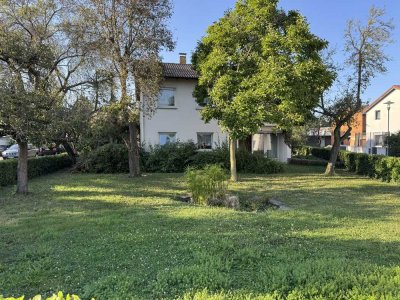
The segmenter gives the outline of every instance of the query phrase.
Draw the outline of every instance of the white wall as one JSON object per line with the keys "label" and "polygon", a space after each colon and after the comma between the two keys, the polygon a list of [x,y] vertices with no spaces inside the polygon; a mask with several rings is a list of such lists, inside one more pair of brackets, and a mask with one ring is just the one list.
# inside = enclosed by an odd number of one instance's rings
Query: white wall
{"label": "white wall", "polygon": [[[388,128],[388,115],[387,106],[384,102],[390,101],[395,102],[391,105],[390,114],[390,131],[392,134],[400,131],[400,90],[394,90],[384,98],[376,105],[369,110],[366,114],[366,152],[368,152],[368,149],[375,146],[375,141],[374,137],[375,133],[378,133],[382,132],[386,133]],[[380,109],[381,115],[380,121],[375,119],[375,112]],[[386,152],[385,148],[381,149],[378,149],[378,154],[385,154]]]}
{"label": "white wall", "polygon": [[197,133],[202,132],[213,133],[213,148],[216,143],[226,142],[227,136],[220,128],[215,120],[209,123],[205,123],[201,118],[200,113],[200,109],[198,109],[197,104],[192,94],[197,80],[187,79],[166,79],[162,86],[163,88],[175,88],[175,108],[158,108],[152,117],[141,115],[141,141],[146,143],[146,145],[155,145],[159,143],[159,132],[176,132],[176,139],[185,142],[189,140],[197,141]]}
{"label": "white wall", "polygon": [[[254,134],[252,138],[252,151],[262,151],[266,154],[269,149],[270,151],[271,145],[271,141],[270,134],[272,134],[272,130],[271,133],[262,133]],[[284,135],[280,133],[277,133],[277,153],[278,155],[277,160],[278,160],[282,162],[287,162],[288,159],[291,158],[291,151],[290,147],[286,144],[284,139]]]}

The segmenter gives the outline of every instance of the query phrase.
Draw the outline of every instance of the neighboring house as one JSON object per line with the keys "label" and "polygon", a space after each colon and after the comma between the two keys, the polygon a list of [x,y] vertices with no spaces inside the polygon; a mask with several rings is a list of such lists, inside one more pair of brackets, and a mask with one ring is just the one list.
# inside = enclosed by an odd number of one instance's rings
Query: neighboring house
{"label": "neighboring house", "polygon": [[328,146],[332,144],[332,128],[330,127],[321,127],[317,128],[311,128],[307,133],[307,139],[306,143],[308,146],[315,147],[324,147]]}
{"label": "neighboring house", "polygon": [[[141,140],[146,146],[153,145],[162,145],[170,142],[181,141],[192,141],[196,143],[200,149],[212,149],[227,141],[227,135],[219,126],[217,121],[213,120],[206,124],[202,119],[200,114],[202,107],[198,105],[193,95],[193,92],[198,79],[197,73],[193,70],[191,65],[186,63],[186,54],[182,53],[180,56],[180,63],[163,63],[163,71],[165,79],[161,88],[156,111],[151,117],[141,113],[140,128]],[[258,133],[243,142],[252,151],[262,151],[268,156],[286,162],[291,156],[290,148],[285,144],[283,134],[275,129],[273,125],[265,125]]]}
{"label": "neighboring house", "polygon": [[[353,152],[362,153],[366,151],[365,147],[366,143],[365,135],[366,121],[366,116],[363,111],[359,112],[354,115],[353,121],[351,125],[352,127],[351,133],[348,139],[344,140],[341,145],[345,145],[348,150]],[[341,127],[341,135],[344,135],[348,128],[346,125]]]}
{"label": "neighboring house", "polygon": [[[400,85],[394,85],[364,110],[364,113],[366,117],[365,134],[365,142],[364,151],[365,153],[380,154],[387,155],[387,146],[386,139],[388,132],[391,134],[396,133],[400,131]],[[389,106],[391,110],[388,110]]]}

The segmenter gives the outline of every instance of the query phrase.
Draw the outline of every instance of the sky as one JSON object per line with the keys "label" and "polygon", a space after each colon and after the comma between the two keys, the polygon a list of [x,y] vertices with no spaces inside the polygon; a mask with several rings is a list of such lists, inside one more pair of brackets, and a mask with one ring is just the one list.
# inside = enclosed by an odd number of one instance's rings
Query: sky
{"label": "sky", "polygon": [[[345,55],[343,51],[343,36],[347,21],[353,19],[365,20],[368,15],[368,10],[373,5],[386,10],[388,19],[392,19],[395,26],[393,37],[394,42],[386,48],[386,52],[392,60],[386,64],[388,71],[384,74],[380,74],[374,78],[363,96],[363,101],[371,103],[394,84],[400,84],[400,0],[281,0],[278,5],[285,10],[297,10],[307,18],[313,33],[329,42],[330,47],[336,49],[337,60],[342,60]],[[179,52],[184,52],[188,54],[188,59],[190,63],[190,55],[195,48],[197,43],[205,34],[207,27],[223,16],[224,12],[235,5],[236,0],[173,0],[173,15],[169,23],[177,45],[173,52],[162,52],[163,62],[179,62]]]}

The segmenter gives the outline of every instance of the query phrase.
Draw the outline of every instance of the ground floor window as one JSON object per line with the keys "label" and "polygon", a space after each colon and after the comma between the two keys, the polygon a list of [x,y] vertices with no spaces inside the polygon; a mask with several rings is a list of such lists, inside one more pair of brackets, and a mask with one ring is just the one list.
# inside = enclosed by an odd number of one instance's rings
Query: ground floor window
{"label": "ground floor window", "polygon": [[213,137],[213,133],[197,133],[197,143],[199,148],[202,149],[212,149]]}
{"label": "ground floor window", "polygon": [[160,145],[164,145],[169,143],[173,143],[176,142],[176,132],[159,132],[159,143]]}

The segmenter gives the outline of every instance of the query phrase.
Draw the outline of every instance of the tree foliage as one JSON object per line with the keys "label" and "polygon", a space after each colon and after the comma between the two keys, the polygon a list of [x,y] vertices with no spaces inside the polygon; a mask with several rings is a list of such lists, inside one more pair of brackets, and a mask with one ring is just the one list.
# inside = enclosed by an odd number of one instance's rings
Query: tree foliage
{"label": "tree foliage", "polygon": [[199,103],[209,103],[202,111],[203,120],[217,119],[219,123],[228,133],[231,139],[241,139],[257,132],[264,123],[274,123],[283,129],[289,128],[294,124],[303,122],[305,118],[317,104],[320,96],[331,84],[334,74],[329,71],[320,54],[327,46],[327,42],[312,34],[304,17],[294,11],[285,12],[277,7],[278,0],[244,0],[238,2],[233,10],[227,12],[223,17],[208,28],[206,36],[200,41],[193,56],[193,65],[200,75],[199,82],[194,93]]}

